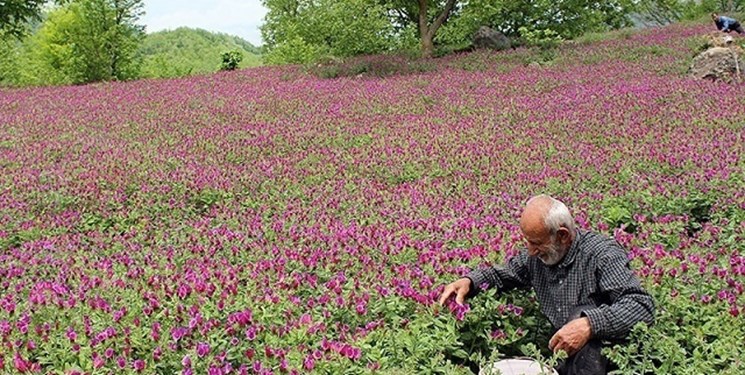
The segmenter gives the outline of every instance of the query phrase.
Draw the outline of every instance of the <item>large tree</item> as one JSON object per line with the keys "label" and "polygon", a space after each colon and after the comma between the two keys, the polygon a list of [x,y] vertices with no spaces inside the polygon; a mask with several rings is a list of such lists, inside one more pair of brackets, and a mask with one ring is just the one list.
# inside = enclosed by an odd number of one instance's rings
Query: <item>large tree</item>
{"label": "large tree", "polygon": [[76,0],[52,12],[37,36],[42,47],[41,57],[48,62],[50,67],[63,73],[71,83],[83,83],[99,81],[132,79],[137,77],[139,65],[136,53],[140,42],[144,35],[144,27],[136,23],[143,12],[142,0]]}
{"label": "large tree", "polygon": [[261,29],[267,52],[264,59],[269,63],[303,63],[312,61],[324,55],[330,55],[343,57],[352,55],[380,53],[390,49],[394,35],[393,27],[386,16],[386,9],[374,0],[263,0],[263,4],[269,10],[265,18],[265,22]]}
{"label": "large tree", "polygon": [[437,32],[448,19],[459,4],[463,4],[463,1],[451,0],[382,0],[387,7],[394,23],[402,28],[406,28],[407,24],[416,26],[422,57],[432,57],[434,53],[434,42]]}

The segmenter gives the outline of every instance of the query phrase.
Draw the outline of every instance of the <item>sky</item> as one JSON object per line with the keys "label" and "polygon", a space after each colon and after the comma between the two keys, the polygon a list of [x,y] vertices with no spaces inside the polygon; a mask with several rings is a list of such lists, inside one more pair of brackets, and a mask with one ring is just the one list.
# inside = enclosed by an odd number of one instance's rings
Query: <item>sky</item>
{"label": "sky", "polygon": [[144,0],[145,15],[140,18],[140,23],[145,25],[148,33],[185,26],[193,28],[199,28],[215,32],[220,32],[238,36],[243,38],[256,46],[263,45],[259,28],[267,11],[262,5],[260,0]]}

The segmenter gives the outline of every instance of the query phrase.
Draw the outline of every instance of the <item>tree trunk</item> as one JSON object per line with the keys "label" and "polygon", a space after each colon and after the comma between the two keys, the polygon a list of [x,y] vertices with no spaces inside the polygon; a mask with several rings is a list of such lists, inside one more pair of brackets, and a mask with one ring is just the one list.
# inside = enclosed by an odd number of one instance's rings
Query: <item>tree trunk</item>
{"label": "tree trunk", "polygon": [[427,0],[418,0],[419,8],[419,28],[421,43],[421,53],[423,58],[431,58],[434,54],[434,39],[436,32],[449,16],[454,6],[456,0],[448,0],[443,10],[431,25],[428,24],[427,15]]}
{"label": "tree trunk", "polygon": [[424,33],[426,34],[421,36],[421,54],[423,58],[432,58],[434,55],[434,46],[433,39],[428,33]]}

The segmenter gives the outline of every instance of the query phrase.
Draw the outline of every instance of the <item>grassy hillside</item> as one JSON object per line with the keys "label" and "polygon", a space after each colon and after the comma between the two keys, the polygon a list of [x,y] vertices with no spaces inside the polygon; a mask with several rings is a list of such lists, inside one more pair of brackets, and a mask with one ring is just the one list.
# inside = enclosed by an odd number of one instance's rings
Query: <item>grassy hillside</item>
{"label": "grassy hillside", "polygon": [[220,67],[222,53],[227,51],[238,50],[242,52],[244,58],[239,67],[252,67],[261,65],[260,49],[239,37],[221,33],[215,33],[200,29],[183,27],[173,30],[160,31],[148,34],[142,44],[140,51],[143,57],[142,77],[174,77],[192,74],[215,72]]}
{"label": "grassy hillside", "polygon": [[630,266],[656,303],[656,325],[636,327],[629,343],[616,346],[608,353],[624,374],[744,374],[745,361],[745,85],[693,80],[684,74],[709,23],[594,35],[552,51],[528,50],[469,53],[416,63],[380,55],[357,61],[346,76],[338,69],[318,78],[298,66],[264,67],[174,79],[0,91],[0,345],[0,373],[15,374],[38,368],[39,373],[243,374],[474,374],[480,362],[496,351],[505,355],[546,355],[550,328],[532,293],[484,291],[461,307],[453,302],[441,308],[435,303],[444,285],[476,267],[501,263],[524,249],[518,217],[527,197],[546,192],[566,202],[580,227],[613,237],[627,249]]}

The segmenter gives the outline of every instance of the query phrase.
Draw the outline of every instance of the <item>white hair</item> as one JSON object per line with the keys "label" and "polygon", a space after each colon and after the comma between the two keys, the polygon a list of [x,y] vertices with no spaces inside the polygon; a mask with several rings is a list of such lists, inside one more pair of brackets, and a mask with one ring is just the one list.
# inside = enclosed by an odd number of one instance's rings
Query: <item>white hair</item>
{"label": "white hair", "polygon": [[573,217],[564,203],[552,197],[545,194],[540,194],[529,199],[527,203],[528,205],[535,200],[547,200],[550,204],[549,208],[544,217],[544,224],[549,231],[551,236],[555,235],[559,229],[563,227],[573,233],[575,229],[575,225]]}

